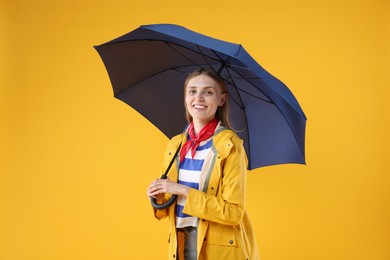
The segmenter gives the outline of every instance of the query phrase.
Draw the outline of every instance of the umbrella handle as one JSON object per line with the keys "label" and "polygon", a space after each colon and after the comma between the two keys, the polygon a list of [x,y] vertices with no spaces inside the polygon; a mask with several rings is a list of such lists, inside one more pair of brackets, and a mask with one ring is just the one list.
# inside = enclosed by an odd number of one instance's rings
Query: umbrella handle
{"label": "umbrella handle", "polygon": [[[156,209],[164,209],[169,207],[176,201],[177,197],[177,195],[172,195],[168,201],[166,203],[162,204],[158,204],[156,199],[152,197],[150,197],[151,202],[152,206]],[[161,179],[167,179],[167,177],[165,174],[161,176]]]}
{"label": "umbrella handle", "polygon": [[171,197],[166,203],[162,204],[158,204],[155,198],[151,198],[151,202],[152,206],[156,209],[164,209],[169,207],[176,201],[177,197],[177,195],[172,195]]}

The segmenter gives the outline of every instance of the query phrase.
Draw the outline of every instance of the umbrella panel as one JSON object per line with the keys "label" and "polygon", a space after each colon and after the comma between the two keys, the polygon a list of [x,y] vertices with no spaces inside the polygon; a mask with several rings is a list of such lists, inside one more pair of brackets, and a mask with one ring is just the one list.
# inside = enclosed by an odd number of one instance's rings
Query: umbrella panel
{"label": "umbrella panel", "polygon": [[[184,129],[187,123],[185,117],[184,100],[183,87],[177,87],[182,86],[187,75],[176,71],[170,70],[145,80],[138,84],[120,93],[117,98],[128,104],[136,110],[153,124],[169,138],[171,138],[176,135]],[[171,82],[162,86],[161,82]]]}

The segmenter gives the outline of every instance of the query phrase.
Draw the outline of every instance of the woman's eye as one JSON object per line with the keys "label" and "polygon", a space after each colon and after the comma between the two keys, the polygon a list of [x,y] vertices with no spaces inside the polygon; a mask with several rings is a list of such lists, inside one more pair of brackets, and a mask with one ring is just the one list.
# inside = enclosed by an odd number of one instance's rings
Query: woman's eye
{"label": "woman's eye", "polygon": [[205,91],[204,94],[208,95],[212,95],[214,93],[211,91]]}
{"label": "woman's eye", "polygon": [[191,94],[195,94],[197,92],[194,90],[189,90],[188,93]]}

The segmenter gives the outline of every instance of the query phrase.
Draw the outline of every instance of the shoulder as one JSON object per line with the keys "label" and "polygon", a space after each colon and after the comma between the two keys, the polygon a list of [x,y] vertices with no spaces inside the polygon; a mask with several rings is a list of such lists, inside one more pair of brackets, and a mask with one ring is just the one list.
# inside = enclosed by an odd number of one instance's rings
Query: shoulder
{"label": "shoulder", "polygon": [[215,150],[221,158],[227,160],[225,166],[235,168],[233,167],[243,166],[246,170],[248,162],[242,139],[233,131],[229,129],[225,129],[219,133],[214,136],[213,145]]}
{"label": "shoulder", "polygon": [[217,152],[221,153],[222,156],[227,156],[233,152],[240,152],[238,153],[244,152],[243,144],[243,140],[233,131],[229,129],[225,128],[220,131],[216,133],[213,139],[213,144]]}
{"label": "shoulder", "polygon": [[234,145],[242,145],[243,142],[241,138],[232,130],[227,128],[223,128],[215,134],[214,139],[215,144],[230,142]]}
{"label": "shoulder", "polygon": [[171,141],[170,139],[169,144],[176,145],[176,144],[179,145],[182,141],[186,139],[186,133],[184,132],[182,133],[177,135],[171,138]]}
{"label": "shoulder", "polygon": [[183,145],[187,138],[186,133],[181,133],[171,138],[167,145],[167,150],[176,150],[179,146],[181,144]]}

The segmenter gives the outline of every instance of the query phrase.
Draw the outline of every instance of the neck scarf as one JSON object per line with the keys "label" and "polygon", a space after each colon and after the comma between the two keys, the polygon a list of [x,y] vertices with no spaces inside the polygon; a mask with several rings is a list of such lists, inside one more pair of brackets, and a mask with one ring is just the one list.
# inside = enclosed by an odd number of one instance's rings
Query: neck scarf
{"label": "neck scarf", "polygon": [[213,135],[218,124],[218,119],[214,118],[205,125],[198,134],[197,137],[195,134],[193,122],[190,125],[188,129],[188,133],[190,137],[190,138],[183,146],[180,153],[180,162],[183,162],[185,157],[189,150],[191,150],[192,159],[193,157],[194,159],[196,149],[202,141],[206,140],[212,136],[214,136]]}

